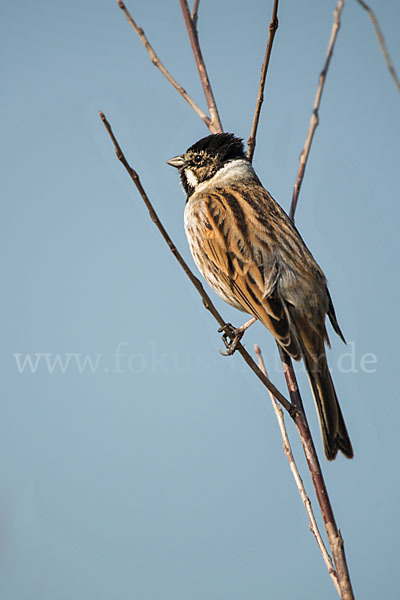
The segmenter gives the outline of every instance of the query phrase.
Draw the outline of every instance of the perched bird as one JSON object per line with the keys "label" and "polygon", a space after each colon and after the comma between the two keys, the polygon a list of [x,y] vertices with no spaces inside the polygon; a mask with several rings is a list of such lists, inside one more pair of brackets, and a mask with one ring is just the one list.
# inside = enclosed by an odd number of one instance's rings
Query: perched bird
{"label": "perched bird", "polygon": [[325,351],[325,343],[330,345],[324,321],[327,314],[336,333],[345,341],[337,320],[325,277],[292,221],[262,185],[244,151],[242,140],[229,133],[219,133],[205,137],[194,144],[183,154],[170,159],[167,163],[179,169],[181,182],[187,197],[184,218],[186,234],[195,263],[210,286],[227,303],[259,320],[272,334],[281,347],[295,360],[303,359],[309,378],[319,417],[324,448],[328,460],[333,460],[339,450],[348,458],[353,457],[353,451],[328,367]]}

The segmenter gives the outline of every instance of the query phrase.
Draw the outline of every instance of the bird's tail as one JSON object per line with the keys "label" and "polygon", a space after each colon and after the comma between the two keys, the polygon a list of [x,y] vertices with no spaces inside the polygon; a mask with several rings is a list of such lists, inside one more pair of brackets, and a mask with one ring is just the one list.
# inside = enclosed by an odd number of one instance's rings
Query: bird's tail
{"label": "bird's tail", "polygon": [[333,383],[329,370],[324,349],[321,353],[316,359],[306,352],[304,355],[304,360],[311,387],[317,408],[325,453],[328,460],[334,460],[339,450],[348,458],[353,458],[353,452],[352,446],[343,417]]}

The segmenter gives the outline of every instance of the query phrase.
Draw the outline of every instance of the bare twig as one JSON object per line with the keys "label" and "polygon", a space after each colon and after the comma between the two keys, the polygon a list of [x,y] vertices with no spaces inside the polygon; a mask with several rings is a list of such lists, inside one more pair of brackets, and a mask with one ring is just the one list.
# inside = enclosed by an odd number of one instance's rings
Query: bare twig
{"label": "bare twig", "polygon": [[[315,538],[330,576],[340,596],[340,589],[337,578],[337,575],[330,556],[327,551],[320,533],[318,527],[312,508],[311,502],[305,490],[304,485],[296,464],[292,451],[285,424],[283,411],[271,392],[269,392],[271,400],[278,423],[283,441],[283,450],[288,460],[291,471],[307,513],[309,520],[310,529]],[[259,346],[255,344],[254,348],[258,359],[259,366],[263,373],[268,376]]]}
{"label": "bare twig", "polygon": [[199,0],[195,0],[193,8],[191,15],[191,17],[194,27],[197,28],[198,13],[199,5]]}
{"label": "bare twig", "polygon": [[349,573],[345,556],[343,539],[337,527],[325,482],[307,420],[290,356],[279,346],[278,347],[292,405],[296,407],[297,411],[292,411],[292,416],[299,434],[306,458],[320,508],[336,568],[338,582],[340,589],[340,596],[342,600],[354,600]]}
{"label": "bare twig", "polygon": [[180,84],[176,81],[163,64],[149,42],[143,30],[134,20],[122,0],[117,0],[118,5],[124,13],[128,22],[132,27],[145,47],[153,64],[155,65],[171,84],[186,101],[209,129],[211,123],[210,119],[198,105],[194,101]]}
{"label": "bare twig", "polygon": [[357,0],[360,5],[367,11],[375,29],[379,44],[385,60],[388,69],[392,77],[399,92],[400,92],[400,81],[398,77],[390,57],[384,38],[383,34],[377,19],[374,12],[367,3],[362,0]]}
{"label": "bare twig", "polygon": [[269,25],[269,31],[266,49],[263,64],[261,70],[261,74],[259,87],[255,110],[251,132],[247,142],[248,149],[247,154],[248,159],[252,162],[256,143],[256,137],[262,104],[264,100],[264,92],[268,68],[273,44],[276,31],[278,28],[279,23],[277,15],[278,9],[278,4],[279,0],[274,0],[272,15],[271,21]]}
{"label": "bare twig", "polygon": [[334,11],[334,22],[332,28],[324,66],[319,77],[319,83],[316,94],[309,128],[305,144],[300,156],[300,161],[299,168],[293,194],[289,216],[293,219],[304,174],[314,134],[319,122],[319,109],[325,82],[336,39],[340,26],[340,18],[344,3],[344,0],[339,0]]}
{"label": "bare twig", "polygon": [[[138,190],[148,210],[153,223],[156,225],[171,251],[186,274],[202,298],[205,308],[210,311],[213,316],[221,327],[227,324],[226,323],[213,304],[210,298],[204,289],[200,281],[193,273],[181,255],[159,219],[140,181],[138,174],[129,164],[112,130],[111,126],[103,113],[100,110],[99,114],[113,143],[118,160],[123,164]],[[237,350],[248,365],[267,388],[277,399],[290,414],[293,408],[289,402],[263,373],[243,346],[239,342]]]}
{"label": "bare twig", "polygon": [[208,126],[212,134],[213,133],[223,132],[222,126],[218,112],[215,100],[200,47],[196,26],[191,16],[187,1],[188,0],[180,0],[181,7],[190,41],[196,64],[207,103],[210,112],[211,122]]}

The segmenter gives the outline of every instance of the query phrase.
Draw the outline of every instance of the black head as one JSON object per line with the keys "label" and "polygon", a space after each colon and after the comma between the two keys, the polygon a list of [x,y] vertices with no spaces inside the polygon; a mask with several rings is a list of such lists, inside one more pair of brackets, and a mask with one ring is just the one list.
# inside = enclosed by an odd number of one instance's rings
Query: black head
{"label": "black head", "polygon": [[168,161],[168,164],[179,169],[181,181],[183,187],[188,197],[193,193],[197,185],[211,178],[230,161],[241,159],[246,159],[242,139],[236,137],[230,133],[220,133],[210,135],[201,139],[194,144],[182,155],[176,157]]}

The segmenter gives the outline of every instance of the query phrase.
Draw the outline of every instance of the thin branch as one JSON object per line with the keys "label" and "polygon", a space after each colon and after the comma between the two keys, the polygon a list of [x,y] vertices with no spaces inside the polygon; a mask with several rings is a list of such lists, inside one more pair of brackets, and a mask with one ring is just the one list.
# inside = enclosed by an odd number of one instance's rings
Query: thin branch
{"label": "thin branch", "polygon": [[191,15],[191,17],[194,27],[197,28],[198,13],[199,7],[199,0],[195,0],[193,8]]}
{"label": "thin branch", "polygon": [[[337,579],[337,575],[330,556],[327,551],[320,533],[318,527],[312,508],[311,502],[307,494],[301,477],[296,464],[292,451],[285,424],[283,411],[271,392],[269,392],[274,411],[278,422],[283,442],[283,450],[288,460],[291,471],[307,513],[309,520],[310,531],[312,532],[315,538],[330,576],[340,596],[340,587]],[[255,344],[254,348],[258,359],[259,366],[263,373],[268,376],[259,346]]]}
{"label": "thin branch", "polygon": [[279,25],[278,16],[277,16],[279,0],[274,0],[274,4],[273,8],[271,21],[269,25],[269,31],[266,49],[263,64],[261,70],[261,74],[259,87],[255,110],[251,132],[247,142],[248,149],[247,154],[248,159],[252,162],[256,143],[256,137],[262,104],[264,100],[264,92],[267,74],[274,38]]}
{"label": "thin branch", "polygon": [[190,106],[205,124],[210,129],[211,120],[189,95],[183,87],[176,81],[163,64],[149,42],[143,30],[134,20],[122,0],[117,0],[118,5],[124,13],[128,22],[132,27],[145,47],[149,55],[152,62],[160,71]]}
{"label": "thin branch", "polygon": [[212,133],[218,133],[223,131],[215,100],[200,47],[196,26],[191,16],[187,1],[188,0],[180,0],[181,7],[191,45],[204,93],[210,113],[211,121],[208,127]]}
{"label": "thin branch", "polygon": [[354,600],[350,578],[344,550],[344,543],[340,532],[337,527],[333,511],[317,454],[304,410],[302,401],[291,359],[289,355],[278,345],[279,352],[292,405],[296,407],[297,411],[292,411],[291,415],[294,421],[300,437],[320,508],[336,568],[337,577],[340,588],[340,596],[342,600]]}
{"label": "thin branch", "polygon": [[[219,313],[213,304],[210,298],[204,289],[200,281],[193,273],[181,255],[159,219],[140,181],[138,174],[129,164],[112,130],[111,126],[103,113],[100,110],[99,115],[113,143],[118,160],[123,164],[138,190],[148,210],[153,223],[156,225],[171,251],[186,274],[202,298],[205,308],[210,311],[213,316],[221,327],[226,325],[226,322]],[[294,408],[289,402],[263,373],[243,346],[239,342],[237,350],[248,365],[264,385],[277,399],[290,414]]]}
{"label": "thin branch", "polygon": [[315,131],[319,123],[319,108],[326,78],[336,39],[340,26],[340,18],[344,3],[344,0],[339,0],[334,11],[334,19],[327,51],[325,63],[319,77],[319,83],[316,94],[309,128],[305,144],[300,156],[300,161],[299,168],[293,194],[289,216],[293,219],[297,204],[299,194],[303,179],[308,158]]}
{"label": "thin branch", "polygon": [[392,77],[399,92],[400,92],[400,81],[398,77],[390,57],[384,38],[383,34],[377,19],[374,12],[367,3],[362,0],[357,0],[360,5],[367,11],[375,29],[379,44],[385,60],[388,69]]}

